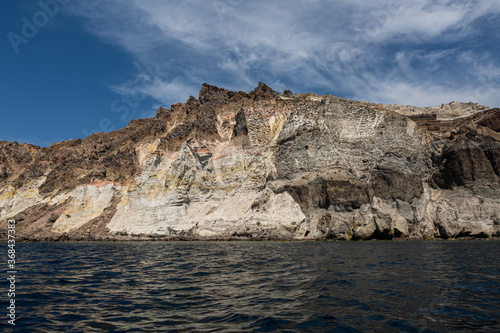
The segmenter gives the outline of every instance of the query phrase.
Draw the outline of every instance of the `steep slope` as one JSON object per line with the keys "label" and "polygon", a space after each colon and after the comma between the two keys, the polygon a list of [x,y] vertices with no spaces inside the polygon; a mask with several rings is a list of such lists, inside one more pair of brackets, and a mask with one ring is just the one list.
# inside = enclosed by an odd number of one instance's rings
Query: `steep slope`
{"label": "steep slope", "polygon": [[58,143],[46,148],[0,141],[0,230],[2,237],[6,237],[8,218],[17,221],[16,231],[19,237],[36,240],[161,238],[174,239],[358,239],[489,237],[500,237],[500,110],[472,104],[454,103],[431,108],[421,108],[374,104],[311,94],[282,95],[261,83],[250,93],[234,92],[204,84],[197,99],[192,97],[185,103],[174,104],[169,110],[160,107],[155,118],[134,121],[119,131],[93,134],[87,138]]}

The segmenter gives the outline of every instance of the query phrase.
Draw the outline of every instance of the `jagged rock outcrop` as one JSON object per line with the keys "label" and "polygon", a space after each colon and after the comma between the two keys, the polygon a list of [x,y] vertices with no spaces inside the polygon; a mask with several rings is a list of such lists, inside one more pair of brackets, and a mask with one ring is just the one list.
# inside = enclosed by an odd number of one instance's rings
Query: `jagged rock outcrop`
{"label": "jagged rock outcrop", "polygon": [[0,141],[0,233],[5,239],[8,219],[15,218],[17,237],[36,240],[103,239],[359,239],[490,237],[500,237],[500,110],[469,103],[452,103],[436,107],[422,108],[374,104],[311,94],[279,94],[261,82],[251,93],[233,92],[203,83],[198,99],[193,97],[168,109],[160,108],[154,118],[133,121],[123,129],[106,134],[96,133],[84,139],[56,143],[47,148]]}

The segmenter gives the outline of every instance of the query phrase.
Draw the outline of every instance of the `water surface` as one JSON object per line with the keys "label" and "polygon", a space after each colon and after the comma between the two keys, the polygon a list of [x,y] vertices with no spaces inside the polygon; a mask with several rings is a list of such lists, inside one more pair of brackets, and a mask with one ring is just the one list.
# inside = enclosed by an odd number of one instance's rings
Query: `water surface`
{"label": "water surface", "polygon": [[[18,243],[17,318],[15,331],[32,332],[131,332],[135,331],[208,332],[346,332],[368,331],[389,332],[500,331],[500,241],[429,241],[423,242],[371,241],[367,242],[174,242]],[[2,306],[4,310],[8,300],[4,295]],[[7,327],[5,318],[1,323],[3,330]]]}

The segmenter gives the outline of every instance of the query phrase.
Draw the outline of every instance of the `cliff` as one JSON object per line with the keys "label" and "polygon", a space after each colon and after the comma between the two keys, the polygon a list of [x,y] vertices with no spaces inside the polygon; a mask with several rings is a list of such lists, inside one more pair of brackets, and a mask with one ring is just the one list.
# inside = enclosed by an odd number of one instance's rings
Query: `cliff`
{"label": "cliff", "polygon": [[260,82],[258,87],[250,93],[234,92],[204,84],[197,99],[191,96],[186,103],[175,104],[168,110],[161,107],[154,118],[135,120],[122,129],[107,134],[97,133],[86,138],[56,143],[47,148],[0,141],[0,233],[3,240],[7,237],[7,219],[16,219],[16,237],[34,240],[175,239],[357,239],[500,237],[500,111],[475,104],[452,103],[438,107],[420,108],[398,105],[384,105],[352,101],[328,95],[301,94],[289,95],[276,93]]}

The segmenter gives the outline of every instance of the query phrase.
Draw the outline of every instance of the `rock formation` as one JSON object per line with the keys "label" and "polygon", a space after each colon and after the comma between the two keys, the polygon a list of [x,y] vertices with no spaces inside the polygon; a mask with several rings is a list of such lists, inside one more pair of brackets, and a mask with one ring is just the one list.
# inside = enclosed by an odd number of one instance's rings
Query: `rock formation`
{"label": "rock formation", "polygon": [[500,111],[475,104],[452,103],[438,107],[420,108],[398,105],[382,105],[311,94],[279,94],[260,82],[258,87],[250,93],[234,92],[204,84],[197,99],[191,96],[186,103],[175,104],[168,110],[161,107],[154,118],[135,120],[122,129],[108,133],[96,133],[84,139],[55,143],[47,148],[0,141],[0,234],[6,239],[8,219],[15,219],[17,237],[34,240],[172,239],[385,239],[402,238],[417,239],[500,236]]}

